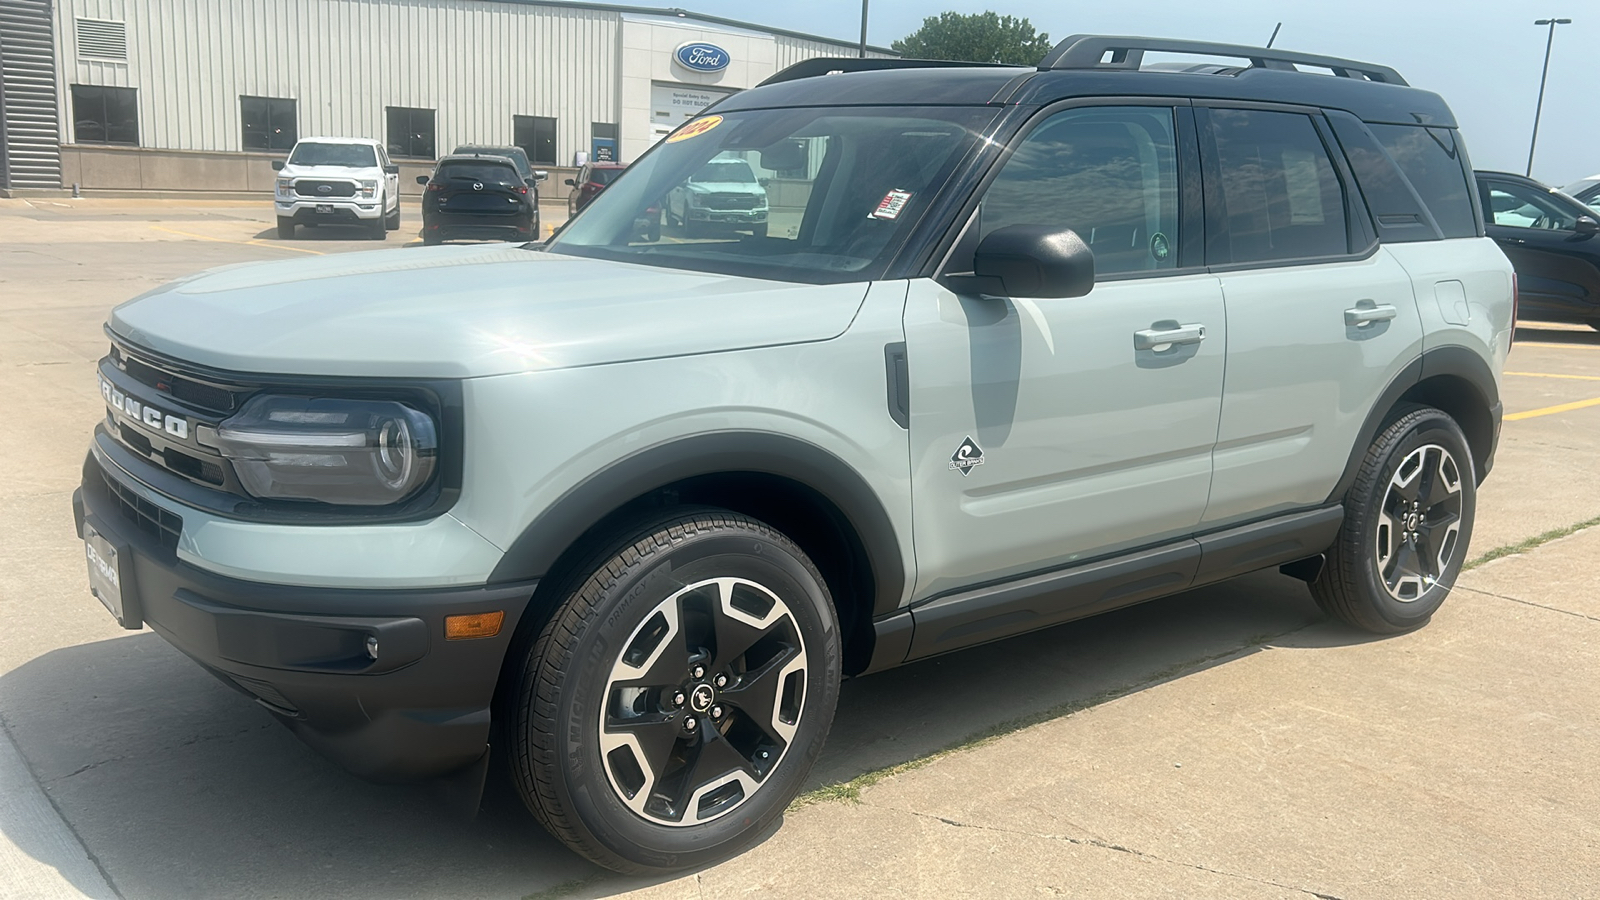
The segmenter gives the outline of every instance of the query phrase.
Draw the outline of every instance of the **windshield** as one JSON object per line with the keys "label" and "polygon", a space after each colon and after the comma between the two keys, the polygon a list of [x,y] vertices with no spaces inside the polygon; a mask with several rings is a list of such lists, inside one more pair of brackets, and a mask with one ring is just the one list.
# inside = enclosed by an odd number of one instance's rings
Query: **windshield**
{"label": "windshield", "polygon": [[856,282],[877,279],[982,132],[1001,112],[993,108],[858,107],[749,110],[701,117],[680,128],[623,173],[546,246],[551,252],[659,266],[808,283]]}
{"label": "windshield", "polygon": [[690,178],[691,183],[745,183],[754,184],[757,180],[749,165],[741,159],[729,159],[717,158],[710,161]]}
{"label": "windshield", "polygon": [[370,168],[376,165],[375,153],[371,146],[355,144],[325,143],[308,143],[302,142],[296,146],[289,160],[290,164],[300,166],[332,166],[352,168]]}

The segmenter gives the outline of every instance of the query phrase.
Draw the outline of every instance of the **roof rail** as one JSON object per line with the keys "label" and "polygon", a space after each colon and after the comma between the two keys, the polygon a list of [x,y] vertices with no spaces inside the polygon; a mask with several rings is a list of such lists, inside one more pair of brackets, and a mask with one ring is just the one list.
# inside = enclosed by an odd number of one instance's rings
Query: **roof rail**
{"label": "roof rail", "polygon": [[1336,76],[1404,86],[1409,85],[1394,68],[1345,59],[1241,45],[1130,36],[1096,35],[1073,35],[1059,42],[1039,64],[1039,70],[1111,68],[1139,70],[1145,52],[1155,52],[1229,57],[1249,60],[1251,67],[1295,71],[1298,64],[1330,69]]}
{"label": "roof rail", "polygon": [[1021,68],[998,63],[980,63],[960,61],[893,58],[844,58],[818,57],[799,62],[780,71],[760,82],[760,86],[832,74],[893,69],[970,67],[998,67]]}

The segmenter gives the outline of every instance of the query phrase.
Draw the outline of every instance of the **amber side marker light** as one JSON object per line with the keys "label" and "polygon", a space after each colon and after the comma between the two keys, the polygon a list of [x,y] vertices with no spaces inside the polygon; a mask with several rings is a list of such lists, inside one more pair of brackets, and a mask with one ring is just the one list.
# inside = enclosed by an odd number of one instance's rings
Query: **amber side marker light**
{"label": "amber side marker light", "polygon": [[495,637],[499,632],[505,619],[503,610],[484,613],[448,616],[445,620],[445,636],[447,640],[465,640]]}

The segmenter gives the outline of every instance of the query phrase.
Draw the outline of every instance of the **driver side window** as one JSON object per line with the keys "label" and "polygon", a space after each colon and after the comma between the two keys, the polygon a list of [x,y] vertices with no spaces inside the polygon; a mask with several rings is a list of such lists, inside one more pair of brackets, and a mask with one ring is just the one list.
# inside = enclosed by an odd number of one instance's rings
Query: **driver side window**
{"label": "driver side window", "polygon": [[1577,216],[1538,191],[1510,182],[1487,182],[1484,189],[1487,207],[1486,213],[1495,225],[1546,230],[1574,230]]}
{"label": "driver side window", "polygon": [[1179,243],[1178,174],[1173,110],[1163,107],[1094,107],[1064,111],[1045,120],[1019,145],[985,195],[981,207],[981,236],[1011,224],[1047,225],[1073,229],[1094,252],[1097,276],[1177,268]]}

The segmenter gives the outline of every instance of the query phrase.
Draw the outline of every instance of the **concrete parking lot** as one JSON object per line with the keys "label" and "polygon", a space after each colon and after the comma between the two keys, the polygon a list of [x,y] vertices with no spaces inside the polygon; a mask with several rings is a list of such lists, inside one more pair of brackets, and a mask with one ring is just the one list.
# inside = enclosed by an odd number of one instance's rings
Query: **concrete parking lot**
{"label": "concrete parking lot", "polygon": [[[474,822],[455,819],[427,787],[372,786],[344,774],[150,632],[122,632],[89,593],[69,505],[92,426],[102,413],[92,365],[106,350],[101,325],[110,307],[166,280],[207,266],[378,247],[334,227],[279,242],[266,205],[0,200],[0,364],[13,436],[0,447],[0,897],[325,897],[1078,897],[1567,898],[1600,896],[1600,653],[1600,464],[1600,331],[1559,326],[1524,326],[1504,380],[1507,417],[1495,471],[1481,490],[1471,569],[1434,622],[1415,634],[1379,640],[1325,620],[1300,582],[1268,573],[846,683],[832,737],[807,794],[761,844],[726,864],[672,879],[645,881],[598,872],[542,832],[503,785]],[[416,209],[407,206],[405,228],[387,244],[415,242]],[[546,205],[546,225],[558,223],[562,208]]]}

